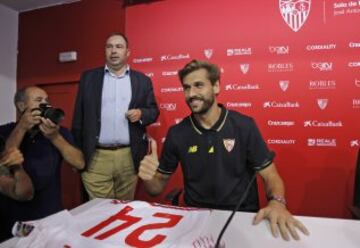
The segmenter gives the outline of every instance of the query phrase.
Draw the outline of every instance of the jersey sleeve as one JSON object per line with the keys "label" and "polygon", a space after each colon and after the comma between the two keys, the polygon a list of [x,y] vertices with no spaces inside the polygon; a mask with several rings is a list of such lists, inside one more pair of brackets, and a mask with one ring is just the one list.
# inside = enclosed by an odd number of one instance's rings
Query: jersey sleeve
{"label": "jersey sleeve", "polygon": [[252,119],[251,118],[250,124],[248,140],[248,144],[247,153],[248,163],[254,170],[259,171],[265,168],[271,164],[275,156],[274,152],[269,150],[254,120]]}
{"label": "jersey sleeve", "polygon": [[174,173],[178,165],[179,160],[178,153],[175,142],[176,141],[174,128],[170,128],[166,137],[162,151],[160,159],[160,164],[157,171],[163,174],[170,174]]}

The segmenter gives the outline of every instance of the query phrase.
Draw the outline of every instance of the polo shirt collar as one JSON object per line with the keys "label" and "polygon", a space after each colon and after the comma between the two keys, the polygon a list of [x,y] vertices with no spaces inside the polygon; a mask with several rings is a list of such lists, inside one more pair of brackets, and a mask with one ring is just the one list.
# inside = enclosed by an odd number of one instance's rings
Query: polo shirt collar
{"label": "polo shirt collar", "polygon": [[218,104],[218,105],[221,109],[221,113],[219,118],[215,124],[209,129],[206,129],[198,122],[193,114],[190,115],[190,119],[192,126],[195,130],[197,132],[200,134],[202,134],[205,132],[212,131],[219,132],[222,128],[224,125],[228,114],[228,110],[221,104]]}

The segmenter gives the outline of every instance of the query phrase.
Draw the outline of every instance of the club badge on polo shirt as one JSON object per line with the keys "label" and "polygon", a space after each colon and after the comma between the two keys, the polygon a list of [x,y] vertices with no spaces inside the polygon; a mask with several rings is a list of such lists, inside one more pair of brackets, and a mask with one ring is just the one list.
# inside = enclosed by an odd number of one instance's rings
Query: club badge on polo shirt
{"label": "club badge on polo shirt", "polygon": [[225,148],[228,152],[231,152],[233,150],[235,143],[235,139],[223,139],[223,143]]}

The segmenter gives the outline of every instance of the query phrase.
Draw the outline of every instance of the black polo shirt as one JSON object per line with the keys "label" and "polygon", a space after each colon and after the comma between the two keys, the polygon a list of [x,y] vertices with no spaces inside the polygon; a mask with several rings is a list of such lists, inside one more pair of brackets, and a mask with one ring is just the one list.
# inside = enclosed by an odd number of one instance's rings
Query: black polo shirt
{"label": "black polo shirt", "polygon": [[[181,163],[184,180],[185,193],[184,198],[186,203],[191,206],[230,210],[234,208],[243,194],[248,184],[255,172],[260,170],[271,164],[274,156],[273,152],[269,151],[253,119],[237,112],[225,109],[222,105],[218,105],[221,107],[221,115],[219,119],[211,129],[204,129],[196,120],[192,114],[176,125],[171,127],[168,132],[161,157],[158,172],[165,174],[170,174],[175,172],[179,161]],[[253,183],[248,196],[240,209],[246,211],[257,211],[259,207],[257,185]]]}

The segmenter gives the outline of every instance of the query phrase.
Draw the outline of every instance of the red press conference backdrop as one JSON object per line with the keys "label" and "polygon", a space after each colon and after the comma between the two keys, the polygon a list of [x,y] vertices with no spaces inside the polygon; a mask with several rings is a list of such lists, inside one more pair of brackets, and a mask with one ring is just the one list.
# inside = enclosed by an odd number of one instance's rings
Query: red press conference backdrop
{"label": "red press conference backdrop", "polygon": [[[220,101],[227,107],[251,116],[255,118],[269,147],[278,154],[275,161],[287,187],[287,196],[290,209],[294,214],[335,217],[351,217],[348,208],[352,202],[355,160],[360,143],[360,24],[360,1],[309,0],[251,1],[167,0],[126,8],[126,30],[132,51],[131,66],[146,73],[153,79],[155,91],[161,110],[160,120],[149,128],[150,134],[161,143],[169,127],[189,113],[183,97],[182,89],[176,75],[177,70],[192,59],[207,60],[220,65],[222,72]],[[168,189],[181,184],[181,170],[175,177]],[[152,200],[142,194],[140,189],[138,196]]]}

